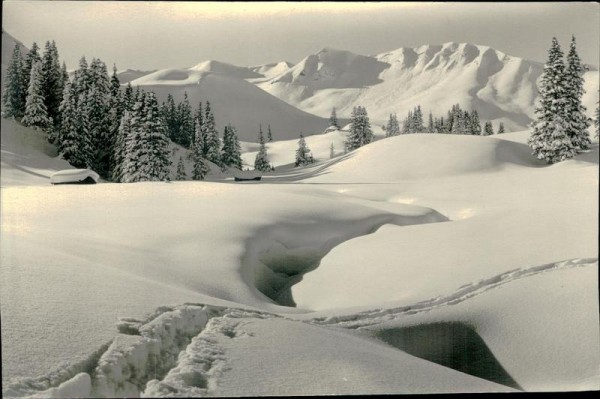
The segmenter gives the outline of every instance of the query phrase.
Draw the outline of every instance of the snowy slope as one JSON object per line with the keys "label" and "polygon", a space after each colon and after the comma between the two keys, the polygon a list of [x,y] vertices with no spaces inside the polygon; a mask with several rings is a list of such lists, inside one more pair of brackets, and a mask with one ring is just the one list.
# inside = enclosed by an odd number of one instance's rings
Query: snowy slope
{"label": "snowy slope", "polygon": [[153,70],[149,71],[135,70],[131,69],[127,69],[125,70],[117,71],[117,76],[121,84],[125,84],[146,75],[151,74],[149,73],[156,72]]}
{"label": "snowy slope", "polygon": [[25,127],[14,121],[1,118],[1,130],[2,134],[0,143],[1,147],[1,187],[19,185],[23,186],[36,185],[48,185],[50,176],[56,171],[73,168],[69,163],[57,157],[57,152],[55,147],[48,143],[46,134]]}
{"label": "snowy slope", "polygon": [[147,90],[154,90],[160,102],[166,100],[168,94],[172,94],[176,102],[183,100],[186,91],[190,102],[195,109],[201,100],[204,104],[209,100],[215,115],[217,127],[221,133],[225,125],[230,123],[237,128],[239,140],[254,141],[258,135],[259,125],[262,124],[264,131],[269,123],[277,140],[293,138],[303,131],[306,135],[324,132],[328,125],[328,120],[304,112],[265,92],[243,79],[262,76],[251,70],[213,61],[207,61],[189,69],[169,69],[161,70],[132,81],[132,85],[142,87]]}
{"label": "snowy slope", "polygon": [[[511,56],[486,46],[450,42],[442,45],[425,45],[415,48],[402,48],[369,57],[333,49],[325,49],[306,58],[290,69],[266,82],[260,83],[259,87],[293,105],[308,112],[325,117],[335,106],[339,117],[348,117],[353,107],[358,104],[366,107],[371,118],[379,124],[384,122],[390,113],[396,113],[402,118],[418,104],[426,113],[431,112],[442,117],[452,105],[458,103],[465,109],[477,109],[482,120],[503,121],[509,131],[520,130],[526,127],[533,115],[537,93],[537,82],[543,70],[543,64]],[[587,87],[590,97],[586,104],[590,110],[597,99],[598,70],[595,66],[590,72],[586,73]]]}
{"label": "snowy slope", "polygon": [[[47,177],[54,168],[40,138],[28,140],[30,130],[4,120],[2,127],[2,175],[14,176],[2,189],[0,244],[0,300],[2,316],[3,396],[77,396],[238,395],[251,390],[256,395],[296,394],[457,392],[510,390],[509,382],[465,374],[424,355],[410,355],[416,347],[399,348],[373,340],[378,331],[437,322],[458,322],[473,326],[499,364],[525,390],[574,390],[600,386],[597,305],[598,146],[572,160],[548,167],[533,159],[524,143],[529,132],[483,137],[447,135],[408,135],[385,139],[307,168],[287,169],[265,176],[261,182],[236,183],[216,177],[221,181],[51,186],[15,170],[36,168],[36,173]],[[318,159],[335,140],[342,141],[344,132],[333,132],[306,139]],[[286,165],[298,142],[297,138],[268,145],[279,165]],[[174,163],[187,151],[173,145]]]}

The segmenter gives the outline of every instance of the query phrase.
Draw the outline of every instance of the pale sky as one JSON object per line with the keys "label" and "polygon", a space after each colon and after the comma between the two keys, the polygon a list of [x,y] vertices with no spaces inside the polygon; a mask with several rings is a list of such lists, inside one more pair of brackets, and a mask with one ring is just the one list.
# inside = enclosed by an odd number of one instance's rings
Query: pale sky
{"label": "pale sky", "polygon": [[599,65],[600,7],[598,3],[389,3],[304,3],[282,2],[270,3],[140,2],[24,1],[4,0],[3,5],[3,29],[29,47],[34,40],[42,47],[47,39],[56,41],[61,59],[66,61],[69,68],[74,68],[81,56],[100,58],[109,65],[116,63],[118,68],[149,69],[192,66],[202,61],[211,59],[246,66],[286,60],[294,63],[324,47],[329,47],[370,55],[402,47],[414,47],[424,44],[439,44],[451,41],[487,45],[509,54],[544,63],[552,36],[556,36],[566,53],[572,33],[576,36],[579,53],[584,63]]}

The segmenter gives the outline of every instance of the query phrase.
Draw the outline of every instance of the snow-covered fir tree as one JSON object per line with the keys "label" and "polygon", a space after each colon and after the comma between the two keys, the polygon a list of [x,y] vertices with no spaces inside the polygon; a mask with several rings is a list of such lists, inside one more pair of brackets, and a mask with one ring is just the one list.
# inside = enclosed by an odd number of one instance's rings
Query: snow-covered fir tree
{"label": "snow-covered fir tree", "polygon": [[186,148],[190,148],[192,136],[194,135],[194,131],[195,125],[191,106],[189,102],[187,92],[184,92],[184,98],[182,102],[178,105],[177,109],[179,130],[176,138],[175,142],[181,145]]}
{"label": "snow-covered fir tree", "polygon": [[6,118],[19,118],[23,117],[25,110],[23,100],[28,87],[23,84],[23,61],[20,49],[18,44],[15,44],[10,62],[9,63],[6,72],[6,80],[2,100],[4,105],[3,116]]}
{"label": "snow-covered fir tree", "polygon": [[[202,102],[199,102],[198,108],[194,116],[195,124],[194,134],[193,141],[193,145],[199,145],[203,155],[205,153],[206,139],[204,135],[204,130],[202,127],[204,123],[204,118],[203,113]],[[201,139],[198,141],[198,137]]]}
{"label": "snow-covered fir tree", "polygon": [[387,125],[385,126],[386,136],[387,137],[395,136],[399,134],[400,134],[400,129],[396,114],[390,114]]}
{"label": "snow-covered fir tree", "polygon": [[302,166],[313,163],[314,159],[309,148],[308,147],[304,137],[301,133],[298,143],[298,147],[295,154],[295,167]]}
{"label": "snow-covered fir tree", "polygon": [[123,104],[124,110],[131,111],[133,110],[133,105],[134,107],[135,101],[134,92],[130,82],[128,82],[123,93]]}
{"label": "snow-covered fir tree", "polygon": [[112,181],[117,182],[122,182],[124,173],[124,169],[126,150],[126,144],[131,133],[131,111],[125,110],[121,118],[115,141],[113,159]]}
{"label": "snow-covered fir tree", "polygon": [[497,134],[501,134],[505,133],[505,128],[503,122],[500,122],[499,125],[498,129]]}
{"label": "snow-covered fir tree", "polygon": [[176,180],[181,181],[187,180],[187,174],[185,168],[184,162],[182,156],[180,156],[177,166],[176,175]]}
{"label": "snow-covered fir tree", "polygon": [[425,131],[424,122],[422,113],[420,105],[419,105],[414,109],[413,116],[413,120],[411,128],[411,132],[414,133],[421,133]]}
{"label": "snow-covered fir tree", "polygon": [[566,60],[565,79],[565,94],[566,98],[563,117],[567,123],[567,132],[578,152],[589,149],[591,141],[588,131],[590,124],[590,120],[586,115],[586,107],[583,106],[581,99],[585,92],[583,75],[586,70],[580,59],[576,49],[576,41],[573,35]]}
{"label": "snow-covered fir tree", "polygon": [[334,145],[335,144],[331,143],[330,148],[330,159],[334,158],[335,154],[335,150]]}
{"label": "snow-covered fir tree", "polygon": [[433,116],[431,112],[429,112],[428,123],[427,132],[430,133],[435,133],[435,128],[434,123]]}
{"label": "snow-covered fir tree", "polygon": [[203,136],[205,139],[205,158],[209,161],[220,166],[221,154],[221,144],[218,133],[216,129],[214,116],[210,106],[210,102],[207,101],[205,111],[205,115],[203,123]]}
{"label": "snow-covered fir tree", "polygon": [[273,138],[271,129],[270,124],[268,125],[267,140],[269,142],[273,142]]}
{"label": "snow-covered fir tree", "polygon": [[492,121],[486,121],[484,127],[484,129],[482,135],[485,136],[494,135],[493,126],[491,122]]}
{"label": "snow-covered fir tree", "polygon": [[120,86],[120,82],[117,75],[116,65],[113,65],[113,72],[110,81],[110,89],[108,113],[109,132],[111,148],[108,149],[109,159],[109,166],[107,172],[107,176],[114,176],[113,169],[118,166],[115,158],[117,141],[119,140],[119,129],[122,117],[125,110],[124,103]]}
{"label": "snow-covered fir tree", "polygon": [[350,132],[346,141],[345,146],[348,151],[351,151],[372,142],[374,137],[372,130],[371,130],[369,118],[365,108],[361,106],[355,106],[351,114],[351,119]]}
{"label": "snow-covered fir tree", "polygon": [[261,127],[259,130],[259,138],[258,138],[260,145],[259,150],[256,156],[254,164],[255,169],[262,172],[271,171],[272,169],[268,159],[268,155],[263,134]]}
{"label": "snow-covered fir tree", "polygon": [[60,156],[76,168],[89,168],[92,164],[94,152],[86,109],[82,109],[82,104],[86,101],[85,94],[79,95],[74,82],[67,81],[63,91],[63,99],[61,103],[60,110],[62,123],[57,140],[57,144]]}
{"label": "snow-covered fir tree", "polygon": [[123,182],[158,181],[169,179],[170,153],[166,125],[160,114],[159,107],[153,91],[145,94],[144,104],[137,103],[134,107],[134,116],[131,123],[132,133],[126,143],[126,149]]}
{"label": "snow-covered fir tree", "polygon": [[476,135],[481,135],[482,131],[482,129],[479,117],[477,110],[473,110],[470,116],[469,130],[469,134]]}
{"label": "snow-covered fir tree", "polygon": [[334,127],[339,130],[340,128],[337,117],[335,107],[333,107],[329,120],[329,126],[330,126]]}
{"label": "snow-covered fir tree", "polygon": [[223,141],[223,145],[221,153],[221,163],[224,168],[226,166],[235,168],[241,170],[242,168],[241,149],[235,128],[231,125],[227,125],[224,130]]}
{"label": "snow-covered fir tree", "polygon": [[48,130],[51,126],[52,122],[48,115],[43,96],[42,87],[42,77],[41,70],[42,66],[40,61],[38,61],[33,64],[30,77],[30,81],[28,89],[28,93],[26,101],[25,112],[22,121],[23,125],[39,130]]}
{"label": "snow-covered fir tree", "polygon": [[[202,134],[199,132],[201,127],[201,121],[197,116],[196,121],[196,125],[197,127],[194,144],[192,146],[192,158],[193,162],[192,177],[193,180],[203,180],[210,169],[204,158],[204,154],[203,150],[205,143]],[[200,113],[200,118],[203,116]],[[201,105],[200,108],[201,111]]]}
{"label": "snow-covered fir tree", "polygon": [[573,143],[569,134],[568,122],[563,117],[566,105],[565,68],[563,60],[563,53],[556,38],[553,38],[551,47],[548,52],[548,60],[544,66],[539,89],[540,100],[539,105],[535,110],[536,118],[532,124],[533,130],[528,142],[534,156],[549,163],[553,163],[571,158],[577,154],[577,146]]}
{"label": "snow-covered fir tree", "polygon": [[60,104],[62,100],[62,73],[57,50],[55,42],[46,41],[44,53],[42,57],[41,77],[42,93],[44,99],[44,103],[47,109],[48,115],[53,121],[57,122],[59,118],[58,116]]}
{"label": "snow-covered fir tree", "polygon": [[30,79],[32,67],[34,63],[40,61],[41,63],[41,58],[39,54],[39,48],[36,42],[33,43],[28,52],[24,57],[23,62],[22,84],[23,88],[22,107],[24,113],[26,100]]}

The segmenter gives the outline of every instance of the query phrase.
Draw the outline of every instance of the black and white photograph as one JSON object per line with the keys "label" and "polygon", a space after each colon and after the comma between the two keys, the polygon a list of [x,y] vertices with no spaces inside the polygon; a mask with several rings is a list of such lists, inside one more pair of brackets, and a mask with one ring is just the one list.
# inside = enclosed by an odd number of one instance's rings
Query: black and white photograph
{"label": "black and white photograph", "polygon": [[220,397],[564,392],[600,391],[599,230],[600,2],[224,2],[3,0],[2,11],[0,223],[0,301],[2,398]]}

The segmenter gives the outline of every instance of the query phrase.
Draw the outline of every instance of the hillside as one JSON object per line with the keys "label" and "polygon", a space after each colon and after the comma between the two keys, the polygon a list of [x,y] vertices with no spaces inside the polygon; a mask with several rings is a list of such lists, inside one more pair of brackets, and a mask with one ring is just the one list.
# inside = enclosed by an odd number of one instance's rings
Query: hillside
{"label": "hillside", "polygon": [[297,137],[301,131],[306,135],[324,132],[328,125],[327,119],[318,117],[300,110],[265,92],[244,79],[261,75],[248,69],[213,61],[208,61],[189,69],[168,69],[160,70],[132,81],[132,85],[154,91],[160,101],[166,100],[168,94],[172,94],[176,102],[182,101],[186,91],[192,107],[196,108],[198,103],[209,101],[214,112],[217,128],[221,134],[226,123],[230,123],[237,128],[239,139],[245,141],[256,141],[260,124],[266,133],[267,124],[270,124],[275,139],[279,140]]}

